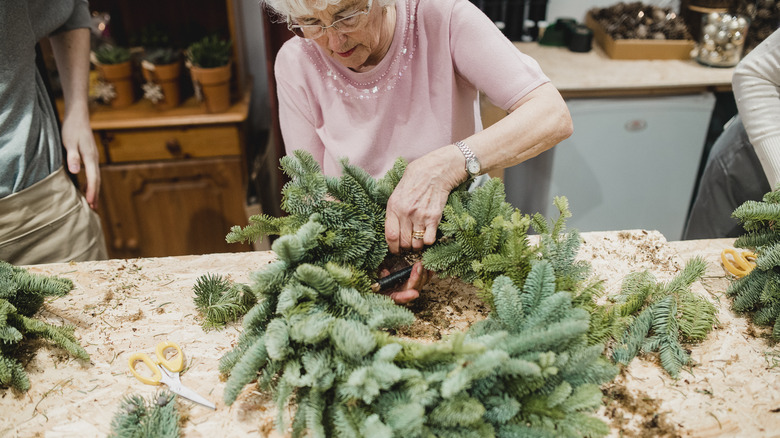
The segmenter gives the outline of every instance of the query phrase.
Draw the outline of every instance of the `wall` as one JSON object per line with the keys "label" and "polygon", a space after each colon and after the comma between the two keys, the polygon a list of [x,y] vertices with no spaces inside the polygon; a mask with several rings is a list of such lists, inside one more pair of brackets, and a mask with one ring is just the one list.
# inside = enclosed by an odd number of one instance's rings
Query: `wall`
{"label": "wall", "polygon": [[252,103],[250,110],[250,125],[253,130],[268,130],[270,125],[270,110],[267,86],[267,79],[265,56],[264,33],[260,0],[236,0],[238,19],[242,21],[240,25],[243,34],[244,48],[244,57],[249,73],[252,77],[253,82]]}

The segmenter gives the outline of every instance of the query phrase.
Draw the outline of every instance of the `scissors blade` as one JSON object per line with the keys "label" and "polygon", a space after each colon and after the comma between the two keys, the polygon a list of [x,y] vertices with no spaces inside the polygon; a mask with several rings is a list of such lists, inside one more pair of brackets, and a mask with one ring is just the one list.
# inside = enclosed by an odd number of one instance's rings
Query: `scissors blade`
{"label": "scissors blade", "polygon": [[191,401],[213,410],[216,410],[215,404],[211,402],[194,391],[183,385],[179,383],[173,386],[169,386],[169,389],[180,396],[185,398]]}
{"label": "scissors blade", "polygon": [[194,391],[183,385],[177,376],[173,376],[169,371],[165,370],[163,379],[160,381],[167,385],[170,391],[193,402],[197,403],[212,410],[216,410],[215,404],[211,402]]}

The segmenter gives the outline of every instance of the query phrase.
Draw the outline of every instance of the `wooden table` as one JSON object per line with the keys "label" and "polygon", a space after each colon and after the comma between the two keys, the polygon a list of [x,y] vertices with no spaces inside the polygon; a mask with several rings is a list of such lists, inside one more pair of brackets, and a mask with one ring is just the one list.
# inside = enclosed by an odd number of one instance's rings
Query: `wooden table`
{"label": "wooden table", "polygon": [[[76,335],[91,357],[90,363],[80,363],[57,349],[42,345],[24,362],[32,387],[24,394],[0,390],[0,437],[105,437],[122,397],[133,393],[151,397],[155,390],[132,379],[127,367],[128,356],[135,351],[153,352],[154,346],[163,339],[175,340],[184,348],[188,367],[181,380],[217,405],[216,411],[183,402],[182,412],[187,418],[183,430],[185,437],[279,436],[272,428],[276,410],[265,395],[249,384],[231,407],[221,401],[225,383],[217,370],[219,358],[233,348],[241,328],[237,323],[219,331],[204,331],[194,305],[192,287],[198,277],[207,273],[224,275],[235,281],[250,283],[250,274],[275,261],[273,252],[251,252],[42,265],[28,267],[33,272],[72,278],[76,287],[68,295],[47,302],[40,317],[57,324],[67,323],[76,326]],[[640,230],[583,234],[584,244],[579,257],[590,262],[595,273],[606,280],[607,293],[615,293],[627,272],[649,269],[661,281],[668,281],[692,255],[702,255],[708,262],[707,274],[696,291],[719,303],[721,326],[700,346],[692,346],[692,357],[699,363],[692,373],[683,372],[680,380],[674,381],[650,360],[635,360],[625,374],[631,379],[625,386],[657,402],[657,414],[676,424],[682,436],[773,436],[780,428],[780,374],[777,351],[764,340],[750,335],[746,318],[732,314],[723,292],[729,280],[719,263],[720,250],[733,244],[731,239],[667,243],[660,233]],[[613,437],[622,431],[614,428]]]}

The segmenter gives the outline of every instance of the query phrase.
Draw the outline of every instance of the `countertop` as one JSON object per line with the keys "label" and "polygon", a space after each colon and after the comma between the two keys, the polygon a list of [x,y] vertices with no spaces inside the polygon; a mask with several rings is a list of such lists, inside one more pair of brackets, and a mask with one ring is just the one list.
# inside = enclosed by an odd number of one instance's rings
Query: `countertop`
{"label": "countertop", "polygon": [[639,95],[676,94],[684,94],[708,91],[730,91],[734,68],[721,68],[704,66],[692,60],[618,60],[609,58],[598,44],[594,43],[591,51],[584,53],[573,52],[563,47],[542,46],[535,42],[528,43],[516,42],[515,46],[521,51],[533,57],[565,98]]}
{"label": "countertop", "polygon": [[[64,297],[48,300],[40,316],[51,323],[74,325],[80,342],[91,356],[90,362],[76,361],[54,347],[40,346],[24,362],[32,387],[26,394],[0,389],[0,437],[104,437],[109,432],[111,419],[125,394],[153,395],[155,390],[132,379],[127,367],[128,356],[135,351],[152,352],[156,343],[165,339],[178,341],[184,350],[188,367],[181,381],[217,404],[216,412],[183,402],[183,437],[280,436],[272,430],[275,411],[268,397],[249,384],[236,403],[227,407],[221,399],[225,385],[217,370],[219,358],[234,347],[241,326],[235,323],[222,330],[203,331],[194,305],[192,287],[197,277],[207,273],[220,274],[238,282],[250,283],[250,274],[275,261],[272,251],[54,264],[28,267],[33,272],[72,278],[76,287]],[[606,279],[607,294],[613,291],[627,272],[648,269],[664,282],[682,267],[685,260],[698,254],[706,259],[709,268],[698,291],[719,304],[721,324],[702,345],[690,347],[697,367],[675,382],[651,361],[636,359],[626,374],[626,388],[658,403],[653,414],[673,421],[681,436],[768,436],[780,429],[780,394],[780,367],[770,365],[778,353],[748,325],[744,316],[733,315],[723,291],[729,280],[719,261],[720,250],[733,244],[733,239],[667,242],[659,232],[636,230],[582,234],[584,243],[580,255],[592,264],[595,275]],[[621,422],[613,423],[613,436],[619,436],[623,427]]]}

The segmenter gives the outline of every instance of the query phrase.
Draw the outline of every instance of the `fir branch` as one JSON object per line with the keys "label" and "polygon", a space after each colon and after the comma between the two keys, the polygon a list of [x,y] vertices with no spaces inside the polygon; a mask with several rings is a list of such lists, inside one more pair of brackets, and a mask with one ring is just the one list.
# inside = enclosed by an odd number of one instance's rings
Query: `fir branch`
{"label": "fir branch", "polygon": [[89,360],[89,355],[78,342],[74,335],[74,327],[70,326],[62,326],[58,327],[33,318],[29,318],[23,315],[16,314],[9,316],[9,323],[16,326],[22,332],[26,335],[38,336],[49,340],[66,351],[71,355],[82,360]]}
{"label": "fir branch", "polygon": [[258,370],[262,369],[268,358],[264,337],[261,336],[255,339],[252,345],[245,348],[239,359],[234,359],[235,365],[231,367],[230,378],[228,379],[223,398],[226,404],[232,404],[236,399],[240,391],[250,382],[256,379]]}
{"label": "fir branch", "polygon": [[774,325],[778,319],[780,315],[780,303],[776,302],[762,307],[755,312],[754,316],[754,320],[756,324],[766,326]]}
{"label": "fir branch", "polygon": [[747,232],[735,241],[735,246],[754,249],[757,256],[756,267],[746,276],[731,283],[727,289],[727,294],[734,297],[732,308],[738,312],[751,312],[754,320],[758,325],[772,326],[772,338],[776,340],[780,339],[780,333],[775,329],[779,326],[780,316],[775,310],[780,298],[780,233],[776,228],[780,206],[780,193],[773,191],[764,195],[762,202],[748,201],[736,208],[732,216],[738,218]]}
{"label": "fir branch", "polygon": [[180,434],[179,423],[180,419],[177,408],[176,396],[165,390],[159,392],[149,399],[145,399],[138,395],[130,395],[123,398],[120,405],[111,422],[111,431],[108,436],[112,438],[178,438]]}
{"label": "fir branch", "polygon": [[656,282],[653,276],[647,272],[629,274],[624,279],[620,294],[613,299],[617,311],[623,318],[639,314],[629,324],[614,347],[612,357],[615,362],[627,364],[641,351],[648,353],[658,351],[662,366],[672,376],[676,378],[682,366],[687,365],[690,359],[680,343],[681,338],[691,342],[702,341],[717,323],[715,306],[704,298],[691,293],[691,286],[704,274],[706,267],[705,261],[697,256],[687,261],[682,271],[666,284]]}
{"label": "fir branch", "polygon": [[6,387],[9,386],[21,391],[27,391],[30,387],[30,382],[21,363],[14,359],[6,356],[0,353],[0,386]]}
{"label": "fir branch", "polygon": [[780,191],[776,190],[780,187],[775,187],[775,190],[768,192],[762,197],[762,201],[766,203],[775,204],[776,204],[780,203]]}
{"label": "fir branch", "polygon": [[24,391],[29,390],[30,382],[21,365],[13,356],[19,344],[32,337],[43,338],[62,348],[71,355],[80,359],[89,360],[89,355],[79,344],[74,334],[74,328],[70,326],[56,326],[34,318],[35,313],[42,307],[45,296],[61,296],[72,289],[73,283],[68,279],[31,273],[25,269],[0,261],[0,387],[11,387]]}
{"label": "fir branch", "polygon": [[237,320],[249,311],[256,303],[257,299],[247,285],[239,284],[233,284],[222,276],[215,274],[207,274],[198,278],[193,288],[195,294],[194,301],[196,307],[204,317],[203,328],[207,329],[224,327],[227,323]]}
{"label": "fir branch", "polygon": [[780,241],[780,232],[773,229],[762,229],[744,234],[736,239],[733,246],[740,248],[750,248],[752,249],[761,247]]}
{"label": "fir branch", "polygon": [[769,203],[749,200],[737,207],[732,214],[732,217],[736,218],[742,221],[748,220],[756,222],[762,221],[760,222],[776,221],[780,220],[780,204]]}

